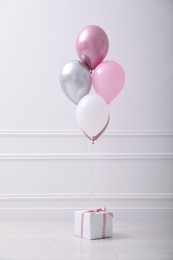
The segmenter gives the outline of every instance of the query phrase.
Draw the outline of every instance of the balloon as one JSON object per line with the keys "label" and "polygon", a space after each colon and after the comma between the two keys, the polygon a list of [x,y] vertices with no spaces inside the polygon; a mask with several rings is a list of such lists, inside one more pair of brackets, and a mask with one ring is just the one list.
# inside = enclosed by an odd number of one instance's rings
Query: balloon
{"label": "balloon", "polygon": [[109,123],[110,117],[111,116],[109,116],[106,124],[102,130],[95,136],[91,137],[89,136],[82,130],[85,135],[92,141],[93,141],[93,144],[95,140],[96,140],[103,134],[107,127]]}
{"label": "balloon", "polygon": [[65,94],[70,100],[76,104],[78,104],[81,98],[89,93],[91,87],[92,81],[92,79],[90,71],[86,65],[79,61],[74,60],[69,62],[63,67],[61,72],[60,75],[60,84],[62,89]]}
{"label": "balloon", "polygon": [[104,59],[108,51],[109,45],[109,41],[107,35],[103,29],[95,25],[91,25],[86,27],[79,33],[79,34],[77,38],[76,45],[77,52],[80,59],[92,70]]}
{"label": "balloon", "polygon": [[93,76],[93,86],[97,94],[101,96],[106,102],[108,104],[118,95],[122,88],[124,84],[125,80],[125,74],[123,68],[117,63],[113,61],[104,61],[98,65],[94,71]]}
{"label": "balloon", "polygon": [[109,115],[108,106],[103,99],[103,98],[98,95],[86,95],[86,96],[82,98],[77,106],[76,111],[76,116],[77,122],[79,126],[88,138],[93,141],[97,140],[105,130],[108,125],[109,121]]}

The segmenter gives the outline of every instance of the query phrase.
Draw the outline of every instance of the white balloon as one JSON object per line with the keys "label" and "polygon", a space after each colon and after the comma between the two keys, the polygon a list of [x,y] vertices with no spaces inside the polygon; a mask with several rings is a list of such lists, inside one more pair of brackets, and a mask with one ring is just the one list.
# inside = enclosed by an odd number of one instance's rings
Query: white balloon
{"label": "white balloon", "polygon": [[80,101],[77,106],[76,111],[76,119],[79,126],[82,130],[89,138],[89,139],[94,141],[95,140],[103,133],[107,126],[109,121],[109,115],[108,106],[102,97],[98,95],[85,95]]}

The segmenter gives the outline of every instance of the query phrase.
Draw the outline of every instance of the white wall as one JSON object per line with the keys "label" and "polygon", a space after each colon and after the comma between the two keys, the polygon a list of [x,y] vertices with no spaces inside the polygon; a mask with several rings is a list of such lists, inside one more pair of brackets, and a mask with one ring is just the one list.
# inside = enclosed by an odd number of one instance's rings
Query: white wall
{"label": "white wall", "polygon": [[[172,29],[173,19],[173,2],[168,0],[106,0],[70,0],[38,0],[10,1],[0,1],[0,208],[35,207],[47,208],[52,207],[63,208],[84,207],[90,205],[90,196],[94,193],[95,205],[105,205],[114,208],[173,208],[173,107],[172,103],[173,89],[173,33]],[[77,125],[75,117],[75,105],[65,97],[59,85],[59,72],[63,65],[71,59],[78,59],[75,47],[76,38],[80,30],[90,24],[97,24],[105,30],[109,38],[110,46],[106,59],[115,60],[123,66],[126,74],[126,81],[124,89],[110,106],[111,119],[107,131],[93,146],[81,133]]]}

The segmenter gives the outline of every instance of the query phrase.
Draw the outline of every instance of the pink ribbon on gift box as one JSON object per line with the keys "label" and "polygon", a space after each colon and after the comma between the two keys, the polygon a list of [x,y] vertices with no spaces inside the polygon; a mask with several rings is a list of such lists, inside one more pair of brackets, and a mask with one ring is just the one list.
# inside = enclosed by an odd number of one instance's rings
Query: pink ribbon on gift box
{"label": "pink ribbon on gift box", "polygon": [[102,212],[103,214],[103,223],[102,234],[102,238],[105,238],[106,236],[106,213],[107,213],[111,216],[113,217],[113,213],[111,212],[107,212],[106,208],[104,206],[103,208],[91,209],[82,213],[81,220],[81,239],[83,236],[83,230],[84,220],[84,216],[86,213],[95,214],[99,212]]}

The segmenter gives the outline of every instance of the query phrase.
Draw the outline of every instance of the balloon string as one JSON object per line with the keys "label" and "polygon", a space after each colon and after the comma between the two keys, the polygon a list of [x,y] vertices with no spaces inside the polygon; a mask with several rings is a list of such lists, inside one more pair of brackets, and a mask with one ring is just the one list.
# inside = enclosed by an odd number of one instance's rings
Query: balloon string
{"label": "balloon string", "polygon": [[94,154],[94,145],[93,147],[94,142],[94,140],[92,143],[91,156],[90,162],[91,168],[90,186],[91,184],[90,191],[91,189],[90,194],[91,192],[90,196],[90,200],[91,208],[95,207],[94,206],[93,204],[94,202],[95,185],[95,172],[94,167],[95,165],[93,156]]}
{"label": "balloon string", "polygon": [[[94,201],[95,185],[95,168],[94,170],[95,166],[94,153],[94,141],[93,139],[92,143],[90,143],[88,142],[88,138],[84,137],[85,139],[85,148],[87,153],[90,154],[89,167],[90,183],[89,190],[90,190],[89,194],[90,192],[90,203],[89,207],[92,208],[94,207]],[[89,148],[88,145],[88,143],[89,144]]]}

